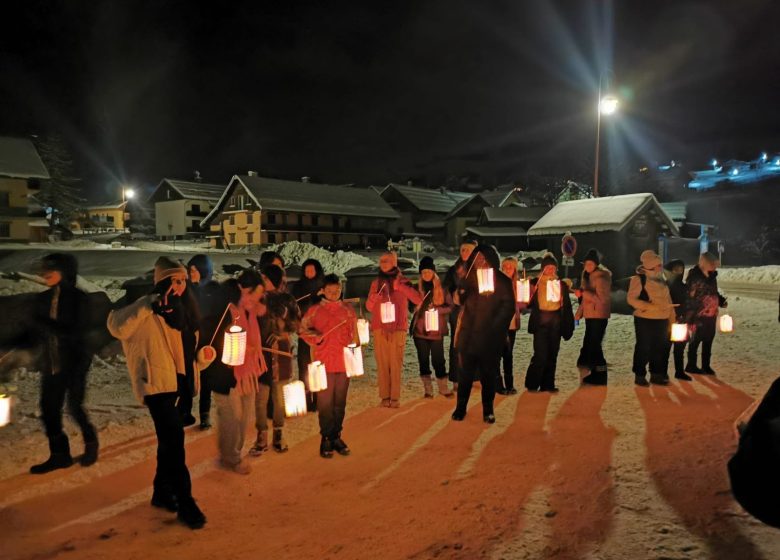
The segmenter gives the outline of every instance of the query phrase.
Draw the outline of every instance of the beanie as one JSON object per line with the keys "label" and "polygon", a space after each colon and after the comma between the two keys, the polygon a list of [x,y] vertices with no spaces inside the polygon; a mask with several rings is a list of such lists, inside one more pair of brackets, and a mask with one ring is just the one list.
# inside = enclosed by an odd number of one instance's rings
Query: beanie
{"label": "beanie", "polygon": [[187,268],[189,272],[190,267],[195,267],[200,274],[201,278],[200,283],[204,284],[210,281],[213,273],[213,265],[211,260],[206,254],[197,254],[190,259],[187,264]]}
{"label": "beanie", "polygon": [[433,258],[430,256],[424,256],[420,261],[418,269],[421,272],[426,269],[431,270],[435,272],[436,268],[435,267]]}
{"label": "beanie", "polygon": [[549,252],[544,254],[541,261],[541,269],[543,270],[546,266],[551,265],[555,266],[557,269],[558,263],[556,257],[551,253]]}
{"label": "beanie", "polygon": [[654,268],[662,264],[662,260],[660,256],[656,254],[653,250],[648,249],[642,252],[640,256],[640,260],[643,268],[649,270]]}
{"label": "beanie", "polygon": [[182,275],[186,277],[187,271],[185,267],[181,263],[164,256],[160,256],[156,261],[154,267],[154,283],[157,284],[167,278],[178,275]]}
{"label": "beanie", "polygon": [[590,261],[594,262],[596,266],[600,265],[600,259],[598,251],[595,249],[590,249],[586,254],[582,262]]}

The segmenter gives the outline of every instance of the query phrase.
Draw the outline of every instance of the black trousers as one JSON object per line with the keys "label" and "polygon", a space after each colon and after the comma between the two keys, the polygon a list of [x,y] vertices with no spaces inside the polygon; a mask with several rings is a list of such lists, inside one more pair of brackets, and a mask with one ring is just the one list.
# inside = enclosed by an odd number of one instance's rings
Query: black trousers
{"label": "black trousers", "polygon": [[493,406],[495,395],[495,382],[499,372],[499,366],[500,356],[498,352],[484,351],[478,354],[472,354],[460,353],[460,361],[456,411],[465,415],[474,379],[481,378],[481,386],[483,415],[493,414],[494,410]]}
{"label": "black trousers", "polygon": [[67,410],[80,427],[85,442],[97,442],[97,435],[94,427],[91,423],[83,406],[86,390],[86,378],[91,362],[91,357],[86,357],[79,363],[53,375],[50,371],[43,371],[41,378],[41,387],[40,404],[42,420],[52,453],[69,453],[69,441],[63,430],[62,415],[64,406],[67,401]]}
{"label": "black trousers", "polygon": [[602,343],[608,324],[608,319],[585,319],[586,326],[583,343],[577,363],[578,366],[586,367],[590,369],[591,373],[607,371],[606,362],[603,352]]}
{"label": "black trousers", "polygon": [[668,373],[669,339],[669,323],[667,319],[647,319],[634,316],[634,321],[636,341],[635,345],[632,370],[636,376],[646,377],[648,363],[651,375],[667,377]]}
{"label": "black trousers", "polygon": [[458,318],[461,311],[461,307],[454,307],[449,316],[450,337],[449,354],[449,380],[452,382],[458,382],[459,378],[459,372],[461,366],[457,350],[454,346],[454,342]]}
{"label": "black trousers", "polygon": [[177,407],[181,416],[183,417],[191,415],[193,403],[194,389],[194,373],[189,373],[185,375],[179,374],[177,376],[177,384],[178,400]]}
{"label": "black trousers", "polygon": [[210,383],[209,376],[205,375],[201,372],[201,380],[199,398],[199,415],[201,420],[207,418],[210,414],[212,398],[212,391]]}
{"label": "black trousers", "polygon": [[145,403],[149,410],[154,424],[157,437],[157,465],[153,485],[155,492],[172,493],[181,501],[191,498],[191,479],[186,463],[184,440],[184,432],[179,411],[176,406],[177,393],[162,393],[145,397]]}
{"label": "black trousers", "polygon": [[317,392],[317,408],[321,435],[326,438],[334,439],[339,438],[343,427],[343,422],[345,415],[347,395],[350,381],[345,372],[326,372],[327,380],[327,389]]}
{"label": "black trousers", "polygon": [[533,336],[533,355],[527,370],[525,382],[525,387],[530,390],[549,390],[555,388],[555,377],[557,365],[557,359],[561,343],[560,324],[560,312],[541,312],[544,319],[540,321]]}
{"label": "black trousers", "polygon": [[503,379],[500,371],[500,369],[496,378],[496,387],[499,389],[504,389],[508,390],[514,388],[513,368],[513,351],[516,339],[516,330],[508,330],[507,339],[502,349]]}
{"label": "black trousers", "polygon": [[436,378],[443,378],[447,377],[446,363],[445,363],[443,339],[434,340],[414,337],[414,342],[417,353],[420,373],[420,376],[431,376],[431,361]]}
{"label": "black trousers", "polygon": [[675,368],[675,374],[679,374],[684,373],[685,363],[685,352],[687,341],[681,341],[672,343],[673,347],[674,364]]}
{"label": "black trousers", "polygon": [[688,349],[688,363],[695,366],[697,362],[697,353],[700,344],[702,351],[702,368],[710,368],[712,346],[716,330],[717,317],[706,317],[697,319],[692,337]]}

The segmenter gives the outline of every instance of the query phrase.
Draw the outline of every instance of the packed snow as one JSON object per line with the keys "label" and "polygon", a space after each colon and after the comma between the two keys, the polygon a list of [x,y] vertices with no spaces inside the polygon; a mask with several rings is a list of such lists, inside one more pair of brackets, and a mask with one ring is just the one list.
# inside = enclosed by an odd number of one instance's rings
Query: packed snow
{"label": "packed snow", "polygon": [[720,268],[718,271],[718,277],[719,281],[757,284],[770,285],[780,285],[780,265],[769,265],[764,266],[741,268]]}

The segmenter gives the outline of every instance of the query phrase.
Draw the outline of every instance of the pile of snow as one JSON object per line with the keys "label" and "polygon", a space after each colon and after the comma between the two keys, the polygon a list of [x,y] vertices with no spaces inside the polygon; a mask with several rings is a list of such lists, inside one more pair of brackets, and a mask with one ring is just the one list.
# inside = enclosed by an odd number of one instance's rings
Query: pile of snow
{"label": "pile of snow", "polygon": [[741,268],[720,268],[718,271],[718,280],[727,282],[750,283],[774,285],[780,285],[780,266],[776,265]]}
{"label": "pile of snow", "polygon": [[325,273],[335,273],[343,276],[347,271],[357,267],[375,265],[375,261],[359,254],[339,250],[334,253],[311,244],[297,241],[291,241],[284,243],[270,246],[267,250],[273,250],[281,254],[286,266],[295,265],[300,265],[306,260],[310,258],[318,260],[322,265]]}

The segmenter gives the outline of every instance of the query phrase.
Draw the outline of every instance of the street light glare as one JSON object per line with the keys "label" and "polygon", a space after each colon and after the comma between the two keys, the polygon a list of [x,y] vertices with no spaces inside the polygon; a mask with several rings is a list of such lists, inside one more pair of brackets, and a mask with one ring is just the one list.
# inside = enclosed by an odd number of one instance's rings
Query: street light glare
{"label": "street light glare", "polygon": [[129,199],[130,199],[134,198],[135,194],[134,190],[132,189],[125,189],[124,193],[126,198]]}
{"label": "street light glare", "polygon": [[616,112],[618,107],[619,102],[617,98],[612,96],[608,96],[601,99],[599,105],[599,109],[600,113],[606,115],[610,115]]}

